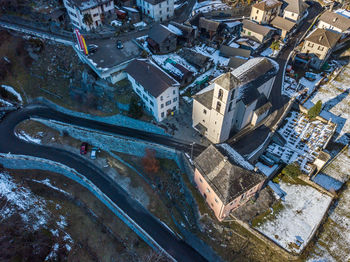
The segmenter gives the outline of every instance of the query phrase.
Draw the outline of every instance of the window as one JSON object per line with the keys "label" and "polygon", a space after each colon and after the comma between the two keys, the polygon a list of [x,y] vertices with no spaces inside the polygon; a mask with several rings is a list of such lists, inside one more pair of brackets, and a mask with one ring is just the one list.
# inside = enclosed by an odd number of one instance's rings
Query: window
{"label": "window", "polygon": [[161,3],[159,3],[159,7],[161,7]]}
{"label": "window", "polygon": [[315,45],[309,42],[308,45],[308,47],[313,47]]}
{"label": "window", "polygon": [[219,89],[218,96],[218,97],[221,101],[223,97],[223,90],[221,89]]}
{"label": "window", "polygon": [[323,51],[324,49],[324,47],[319,46],[318,49],[319,51]]}
{"label": "window", "polygon": [[169,12],[169,6],[167,9],[167,12]]}
{"label": "window", "polygon": [[162,97],[161,95],[160,100],[163,101],[163,96]]}
{"label": "window", "polygon": [[212,208],[214,206],[212,202],[211,204]]}
{"label": "window", "polygon": [[165,105],[167,106],[171,104],[171,100],[170,100],[166,102]]}
{"label": "window", "polygon": [[173,92],[174,96],[176,94],[176,90],[174,88]]}
{"label": "window", "polygon": [[257,16],[255,16],[255,20],[257,20]]}
{"label": "window", "polygon": [[249,30],[248,33],[249,37],[251,34],[251,32]]}
{"label": "window", "polygon": [[159,14],[162,14],[162,10],[161,11],[160,9]]}
{"label": "window", "polygon": [[143,95],[143,98],[146,99],[144,100],[148,102],[148,97],[145,95]]}
{"label": "window", "polygon": [[203,182],[201,178],[200,177],[199,180],[202,184]]}
{"label": "window", "polygon": [[100,14],[96,13],[92,15],[94,16],[92,17],[96,17]]}
{"label": "window", "polygon": [[206,114],[207,114],[207,110],[205,109],[203,109],[203,113]]}
{"label": "window", "polygon": [[294,13],[291,13],[291,16],[294,17]]}
{"label": "window", "polygon": [[259,12],[259,10],[256,10],[256,14],[260,13]]}
{"label": "window", "polygon": [[70,15],[76,18],[77,18],[77,15],[74,13],[70,11],[69,10]]}
{"label": "window", "polygon": [[169,5],[169,0],[167,0],[167,5]]}
{"label": "window", "polygon": [[141,90],[140,89],[136,89],[136,92],[139,94],[141,94]]}
{"label": "window", "polygon": [[221,103],[218,101],[216,107],[216,109],[219,113],[221,108]]}
{"label": "window", "polygon": [[164,112],[162,112],[161,115],[162,119],[164,116]]}
{"label": "window", "polygon": [[173,111],[176,111],[176,106],[174,106],[173,109]]}
{"label": "window", "polygon": [[214,199],[216,203],[220,202],[218,201],[217,198]]}
{"label": "window", "polygon": [[162,108],[164,108],[164,104],[162,102],[161,107]]}
{"label": "window", "polygon": [[177,97],[176,96],[173,100],[173,102],[176,102],[177,101]]}
{"label": "window", "polygon": [[207,189],[206,189],[209,194],[210,192],[210,191],[208,187]]}
{"label": "window", "polygon": [[150,102],[150,105],[153,106],[154,106],[154,104],[151,100]]}

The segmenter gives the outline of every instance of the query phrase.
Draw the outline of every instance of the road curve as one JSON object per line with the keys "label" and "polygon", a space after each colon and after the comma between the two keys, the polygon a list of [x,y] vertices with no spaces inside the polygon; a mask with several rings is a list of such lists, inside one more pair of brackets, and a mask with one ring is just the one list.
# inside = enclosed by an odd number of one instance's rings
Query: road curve
{"label": "road curve", "polygon": [[[17,124],[31,116],[42,117],[55,115],[54,119],[60,121],[64,121],[68,123],[77,124],[76,121],[85,123],[84,127],[88,127],[96,121],[93,121],[72,117],[47,108],[25,107],[25,108],[9,113],[0,124],[0,151],[4,153],[10,152],[14,154],[28,155],[55,161],[74,169],[88,179],[116,204],[132,219],[141,227],[165,250],[178,261],[206,261],[202,256],[189,245],[176,237],[151,214],[137,202],[129,197],[127,193],[112,181],[97,167],[92,163],[73,153],[60,149],[42,145],[29,143],[19,139],[14,134],[14,130]],[[110,125],[101,125],[102,131],[106,128],[110,128]],[[140,133],[133,130],[135,136],[141,136],[142,132]],[[120,132],[130,132],[130,129],[126,129],[122,128]],[[163,138],[162,143],[172,142]],[[187,148],[185,144],[180,144],[177,146]],[[158,141],[163,136],[156,136]],[[153,137],[149,135],[149,138]]]}

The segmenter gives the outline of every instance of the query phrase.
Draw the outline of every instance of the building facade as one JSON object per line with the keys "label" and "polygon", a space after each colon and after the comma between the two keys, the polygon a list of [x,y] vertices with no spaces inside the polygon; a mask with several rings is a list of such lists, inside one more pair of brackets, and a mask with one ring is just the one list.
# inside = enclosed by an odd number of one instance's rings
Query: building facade
{"label": "building facade", "polygon": [[207,149],[200,154],[194,161],[195,167],[194,181],[198,189],[208,205],[213,211],[218,220],[221,221],[228,217],[231,212],[244,204],[261,189],[266,178],[262,175],[242,168],[236,163],[228,157],[226,156],[225,152],[220,152],[220,150],[211,144]]}
{"label": "building facade", "polygon": [[305,54],[311,57],[310,64],[314,69],[320,69],[325,63],[329,57],[340,38],[341,34],[328,30],[318,28],[313,31],[307,36],[305,40],[302,48],[301,53]]}
{"label": "building facade", "polygon": [[294,22],[298,24],[304,16],[308,7],[308,5],[302,0],[286,0],[287,6],[283,11],[283,18],[287,19]]}
{"label": "building facade", "polygon": [[173,17],[174,13],[174,0],[136,0],[136,4],[140,9],[143,14],[151,18],[155,21],[159,21],[161,22],[166,21]]}
{"label": "building facade", "polygon": [[346,31],[349,35],[350,33],[350,19],[344,16],[330,11],[326,11],[321,15],[319,19],[318,28],[322,29],[326,29],[341,33],[345,33]]}
{"label": "building facade", "polygon": [[202,90],[195,95],[193,101],[192,123],[194,128],[209,139],[212,143],[221,143],[229,138],[232,131],[238,131],[248,125],[256,125],[267,116],[272,104],[268,101],[278,69],[278,64],[272,60],[267,58],[253,58],[248,61],[231,72],[226,73],[214,79],[208,87]]}
{"label": "building facade", "polygon": [[134,91],[140,98],[143,101],[145,109],[153,115],[155,119],[159,122],[178,111],[179,107],[179,83],[160,68],[149,60],[135,59],[126,67],[125,71]]}
{"label": "building facade", "polygon": [[252,7],[250,16],[250,20],[254,21],[260,24],[269,24],[271,21],[273,19],[280,14],[282,4],[283,3],[277,0],[263,0],[263,1],[255,3]]}
{"label": "building facade", "polygon": [[102,25],[105,16],[110,15],[114,12],[114,0],[88,0],[84,1],[72,0],[63,0],[64,5],[70,18],[72,25],[76,28],[83,29],[88,31],[101,25]]}

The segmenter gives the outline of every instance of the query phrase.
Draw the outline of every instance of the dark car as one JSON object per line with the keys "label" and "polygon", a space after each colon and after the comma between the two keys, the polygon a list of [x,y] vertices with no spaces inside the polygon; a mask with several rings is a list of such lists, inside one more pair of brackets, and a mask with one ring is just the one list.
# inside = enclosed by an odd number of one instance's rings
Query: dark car
{"label": "dark car", "polygon": [[122,49],[123,48],[123,44],[119,39],[116,44],[118,49]]}
{"label": "dark car", "polygon": [[93,53],[97,50],[98,46],[94,44],[90,44],[87,46],[88,52],[89,53]]}
{"label": "dark car", "polygon": [[84,141],[81,145],[80,150],[80,154],[84,155],[87,154],[88,146],[89,145],[85,142]]}

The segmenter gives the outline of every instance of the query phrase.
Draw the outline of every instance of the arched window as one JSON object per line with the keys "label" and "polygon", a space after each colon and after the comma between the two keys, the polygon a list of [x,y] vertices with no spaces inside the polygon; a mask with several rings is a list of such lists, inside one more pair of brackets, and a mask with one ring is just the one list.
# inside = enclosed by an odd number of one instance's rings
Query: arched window
{"label": "arched window", "polygon": [[219,113],[221,108],[221,103],[218,101],[216,107],[216,109]]}
{"label": "arched window", "polygon": [[221,101],[223,97],[223,90],[221,89],[219,89],[218,96],[218,97]]}

